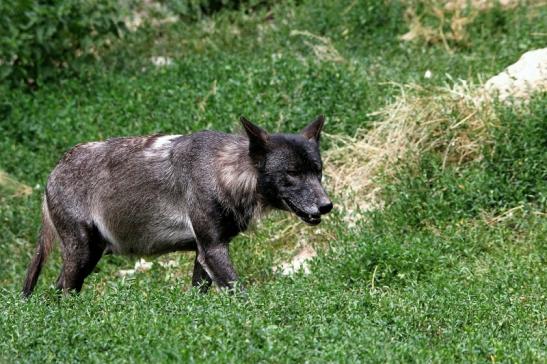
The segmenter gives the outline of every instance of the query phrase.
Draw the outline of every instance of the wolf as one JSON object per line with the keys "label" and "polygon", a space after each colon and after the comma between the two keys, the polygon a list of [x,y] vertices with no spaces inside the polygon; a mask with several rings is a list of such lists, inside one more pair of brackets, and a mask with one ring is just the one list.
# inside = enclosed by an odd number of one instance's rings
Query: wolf
{"label": "wolf", "polygon": [[213,282],[221,288],[232,289],[237,285],[238,277],[229,257],[229,243],[238,233],[247,229],[255,217],[266,211],[277,209],[292,212],[309,225],[319,224],[322,216],[332,210],[333,205],[322,185],[322,162],[320,154],[320,136],[325,119],[320,115],[298,134],[270,133],[241,116],[241,121],[245,134],[230,134],[213,131],[202,131],[187,135],[160,135],[114,138],[104,141],[79,144],[65,154],[49,176],[45,190],[42,207],[42,225],[35,252],[29,265],[22,293],[25,298],[32,293],[43,265],[56,240],[60,241],[63,264],[56,285],[57,289],[64,292],[81,290],[84,280],[93,270],[103,255],[109,253],[133,256],[154,256],[176,251],[196,251],[192,280],[192,285],[205,293]]}

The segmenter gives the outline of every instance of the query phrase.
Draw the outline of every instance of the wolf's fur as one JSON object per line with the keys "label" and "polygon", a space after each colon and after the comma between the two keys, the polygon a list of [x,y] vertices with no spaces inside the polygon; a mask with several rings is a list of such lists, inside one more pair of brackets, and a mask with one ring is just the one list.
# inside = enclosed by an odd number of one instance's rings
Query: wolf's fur
{"label": "wolf's fur", "polygon": [[212,281],[223,287],[231,287],[238,278],[228,256],[228,243],[239,232],[246,229],[253,218],[263,209],[270,207],[294,211],[307,223],[315,224],[320,221],[320,214],[328,212],[332,206],[320,184],[319,136],[323,123],[321,116],[300,134],[269,134],[245,119],[241,119],[248,137],[207,131],[184,136],[178,135],[116,138],[105,141],[80,144],[66,153],[49,177],[44,198],[42,228],[35,255],[30,264],[23,291],[26,297],[32,292],[43,264],[57,236],[61,243],[63,266],[57,284],[60,290],[80,290],[84,280],[105,252],[141,256],[188,250],[197,251],[192,283],[206,291]]}
{"label": "wolf's fur", "polygon": [[217,155],[215,167],[218,183],[218,188],[217,192],[225,209],[231,210],[234,206],[244,205],[246,213],[244,216],[237,215],[239,225],[246,226],[248,216],[252,218],[258,216],[263,207],[256,190],[257,188],[257,172],[249,155],[249,143],[246,138],[242,137],[234,140],[229,141],[220,147]]}

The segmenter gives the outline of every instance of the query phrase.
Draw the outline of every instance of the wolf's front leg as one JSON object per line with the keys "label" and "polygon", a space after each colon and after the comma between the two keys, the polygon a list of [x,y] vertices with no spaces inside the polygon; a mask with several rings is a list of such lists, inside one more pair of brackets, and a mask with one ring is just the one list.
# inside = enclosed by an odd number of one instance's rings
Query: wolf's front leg
{"label": "wolf's front leg", "polygon": [[228,248],[228,244],[209,244],[198,247],[198,253],[197,260],[212,279],[219,287],[224,288],[232,289],[237,281],[238,277],[232,264],[229,255]]}
{"label": "wolf's front leg", "polygon": [[211,193],[205,192],[196,193],[195,197],[201,197],[191,202],[191,206],[200,206],[190,210],[189,215],[196,242],[197,252],[197,262],[203,269],[216,285],[222,288],[233,289],[238,279],[238,277],[230,259],[229,252],[229,243],[232,237],[238,234],[236,221],[230,216],[219,213],[218,203],[213,200],[208,200],[207,196]]}

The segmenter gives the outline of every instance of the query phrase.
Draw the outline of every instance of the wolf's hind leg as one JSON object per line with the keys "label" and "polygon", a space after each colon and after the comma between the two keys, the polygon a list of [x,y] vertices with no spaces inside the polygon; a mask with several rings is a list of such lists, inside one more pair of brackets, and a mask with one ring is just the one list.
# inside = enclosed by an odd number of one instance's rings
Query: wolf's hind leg
{"label": "wolf's hind leg", "polygon": [[89,228],[80,225],[75,231],[65,232],[60,231],[63,264],[62,269],[57,282],[57,288],[66,292],[73,290],[79,292],[83,285],[85,279],[93,270],[101,258],[107,245]]}
{"label": "wolf's hind leg", "polygon": [[201,293],[206,293],[210,287],[212,283],[212,279],[199,262],[198,259],[198,254],[196,251],[196,257],[195,259],[192,280],[192,287],[198,287]]}

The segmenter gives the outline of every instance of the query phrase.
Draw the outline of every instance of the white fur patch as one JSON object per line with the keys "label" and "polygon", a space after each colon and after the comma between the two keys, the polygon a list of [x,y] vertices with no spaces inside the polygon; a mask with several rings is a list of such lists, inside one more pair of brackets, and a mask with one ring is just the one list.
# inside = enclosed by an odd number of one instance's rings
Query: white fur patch
{"label": "white fur patch", "polygon": [[173,140],[181,136],[182,135],[168,135],[164,136],[160,136],[155,139],[151,146],[150,146],[144,150],[144,155],[148,158],[153,158],[157,157],[164,158],[168,157],[170,152]]}
{"label": "white fur patch", "polygon": [[119,243],[111,232],[106,225],[101,214],[97,213],[93,212],[95,213],[92,213],[92,218],[99,231],[104,238],[112,245],[112,250],[117,253],[120,249]]}
{"label": "white fur patch", "polygon": [[154,142],[151,147],[153,149],[159,149],[164,147],[168,145],[176,138],[180,137],[180,135],[165,135],[167,136],[162,136],[157,138]]}

